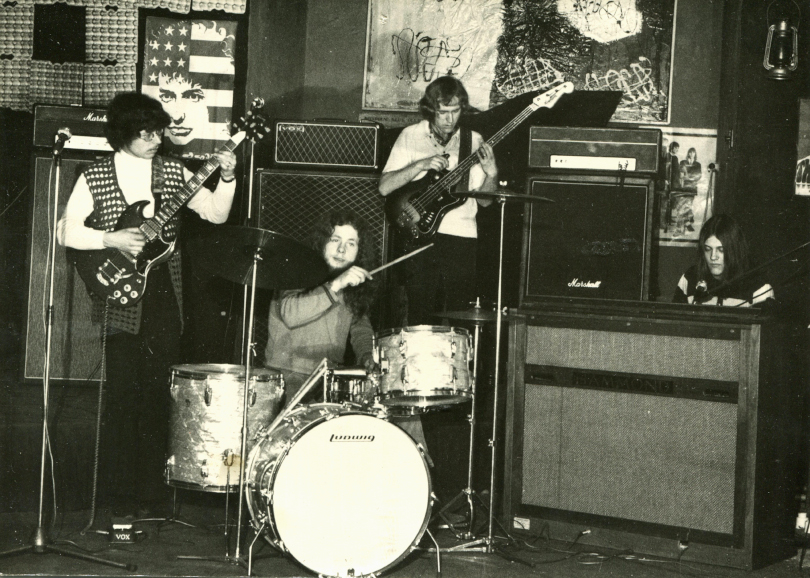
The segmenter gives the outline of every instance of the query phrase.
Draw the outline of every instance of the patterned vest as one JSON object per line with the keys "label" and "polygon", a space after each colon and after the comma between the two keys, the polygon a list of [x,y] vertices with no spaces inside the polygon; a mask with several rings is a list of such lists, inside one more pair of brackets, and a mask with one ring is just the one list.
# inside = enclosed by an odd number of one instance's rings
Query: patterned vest
{"label": "patterned vest", "polygon": [[[85,221],[85,225],[98,230],[113,231],[119,218],[128,206],[118,183],[114,162],[114,155],[110,155],[88,166],[84,173],[93,198],[94,210]],[[163,200],[178,192],[185,183],[182,163],[176,160],[155,156],[152,163],[152,189],[157,205],[155,215],[163,204]],[[142,310],[142,302],[127,308],[108,307],[108,326],[136,335],[140,329]],[[180,312],[182,325],[182,281],[181,277],[182,261],[179,246],[167,263],[173,288]],[[164,239],[172,241],[178,233],[178,219],[176,213],[163,227]],[[93,320],[99,322],[103,319],[105,303],[101,298],[91,294],[93,302]]]}

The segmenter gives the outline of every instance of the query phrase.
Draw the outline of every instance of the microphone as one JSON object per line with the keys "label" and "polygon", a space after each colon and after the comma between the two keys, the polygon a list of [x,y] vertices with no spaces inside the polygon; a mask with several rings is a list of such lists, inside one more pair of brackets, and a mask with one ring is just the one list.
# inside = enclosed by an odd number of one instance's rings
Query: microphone
{"label": "microphone", "polygon": [[66,127],[63,127],[58,130],[54,140],[53,153],[55,155],[59,155],[64,147],[65,143],[70,139],[72,135],[70,129]]}

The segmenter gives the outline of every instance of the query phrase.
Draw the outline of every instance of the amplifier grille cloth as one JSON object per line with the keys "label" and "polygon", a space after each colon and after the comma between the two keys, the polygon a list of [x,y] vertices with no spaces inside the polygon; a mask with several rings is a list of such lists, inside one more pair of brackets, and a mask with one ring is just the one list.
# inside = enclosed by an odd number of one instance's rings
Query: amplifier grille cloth
{"label": "amplifier grille cloth", "polygon": [[563,510],[729,534],[733,534],[735,460],[737,407],[731,404],[527,384],[525,394],[522,501],[526,504]]}
{"label": "amplifier grille cloth", "polygon": [[547,365],[628,373],[726,381],[740,381],[739,341],[689,338],[683,337],[548,327],[528,326],[526,364]]}
{"label": "amplifier grille cloth", "polygon": [[376,163],[376,126],[365,127],[333,125],[299,124],[296,127],[303,127],[303,131],[280,131],[277,138],[275,155],[276,162],[335,165],[350,167],[374,167]]}

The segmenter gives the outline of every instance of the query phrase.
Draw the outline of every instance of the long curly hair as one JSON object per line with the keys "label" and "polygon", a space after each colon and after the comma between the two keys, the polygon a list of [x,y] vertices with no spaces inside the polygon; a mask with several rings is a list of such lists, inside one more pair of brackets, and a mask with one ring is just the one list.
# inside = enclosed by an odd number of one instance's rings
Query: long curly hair
{"label": "long curly hair", "polygon": [[745,273],[749,268],[749,247],[742,230],[738,223],[731,216],[724,214],[716,214],[704,223],[699,234],[698,253],[698,274],[700,279],[711,277],[703,249],[708,239],[714,235],[722,244],[724,256],[724,269],[721,281],[727,281],[732,280]]}
{"label": "long curly hair", "polygon": [[[346,225],[352,226],[358,233],[359,243],[357,257],[353,264],[368,270],[372,268],[374,261],[374,249],[371,229],[367,222],[355,212],[349,209],[336,209],[324,213],[316,223],[311,236],[310,247],[322,254],[336,227]],[[356,286],[343,289],[344,302],[356,318],[367,314],[376,296],[378,285],[377,280],[369,280]],[[339,270],[334,272],[335,277],[343,271]]]}
{"label": "long curly hair", "polygon": [[161,131],[170,124],[172,118],[164,111],[160,102],[150,96],[135,92],[118,93],[111,101],[107,110],[107,121],[105,125],[105,135],[113,150],[118,151],[139,136],[141,130],[152,131]]}

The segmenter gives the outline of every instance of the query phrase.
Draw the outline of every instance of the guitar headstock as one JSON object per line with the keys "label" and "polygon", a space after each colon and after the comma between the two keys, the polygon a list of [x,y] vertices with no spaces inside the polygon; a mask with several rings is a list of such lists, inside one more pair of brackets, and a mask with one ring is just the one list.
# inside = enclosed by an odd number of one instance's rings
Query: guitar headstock
{"label": "guitar headstock", "polygon": [[245,137],[255,143],[263,138],[271,130],[268,126],[269,122],[263,114],[261,110],[264,105],[264,100],[260,98],[255,98],[251,105],[251,110],[238,120],[233,123],[236,129],[245,133]]}
{"label": "guitar headstock", "polygon": [[574,91],[574,87],[573,83],[569,81],[555,87],[538,96],[533,99],[533,106],[537,109],[544,107],[549,108],[554,107],[559,99],[565,94],[569,94]]}

